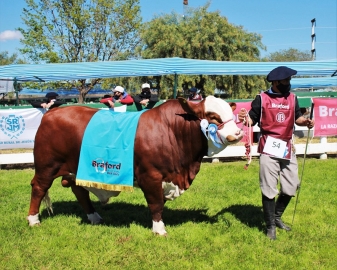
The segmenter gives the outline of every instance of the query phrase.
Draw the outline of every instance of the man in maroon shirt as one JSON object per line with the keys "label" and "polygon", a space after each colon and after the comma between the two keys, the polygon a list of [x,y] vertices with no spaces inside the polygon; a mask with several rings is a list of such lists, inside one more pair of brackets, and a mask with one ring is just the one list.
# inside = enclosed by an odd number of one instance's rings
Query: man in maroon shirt
{"label": "man in maroon shirt", "polygon": [[[296,124],[300,126],[307,126],[310,130],[314,125],[314,120],[303,118],[296,96],[290,92],[291,87],[290,83],[291,77],[298,72],[283,65],[272,70],[267,77],[267,81],[271,82],[271,88],[257,96],[252,102],[248,120],[252,126],[258,123],[261,133],[258,148],[260,155],[260,186],[262,194],[262,202],[265,222],[267,229],[267,235],[271,240],[276,240],[276,227],[289,231],[292,229],[284,224],[281,217],[292,197],[295,196],[299,185],[297,162],[292,141],[293,132]],[[242,108],[238,117],[241,122],[245,119],[246,111]],[[280,181],[280,193],[277,187],[278,181]],[[276,201],[275,197],[279,195]]]}

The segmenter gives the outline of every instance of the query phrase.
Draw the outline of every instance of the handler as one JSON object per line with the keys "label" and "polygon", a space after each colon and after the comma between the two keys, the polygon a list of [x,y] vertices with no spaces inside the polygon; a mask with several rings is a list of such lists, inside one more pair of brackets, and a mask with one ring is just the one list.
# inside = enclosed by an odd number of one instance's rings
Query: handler
{"label": "handler", "polygon": [[[294,197],[299,186],[298,169],[294,146],[292,140],[293,134],[295,127],[295,123],[300,126],[307,126],[310,130],[314,125],[314,120],[303,118],[297,98],[293,93],[290,93],[291,86],[290,81],[292,76],[298,72],[283,65],[272,70],[267,77],[267,81],[271,83],[271,88],[257,96],[252,102],[248,120],[252,126],[258,123],[261,131],[258,147],[258,151],[260,154],[260,188],[262,192],[262,201],[264,217],[267,229],[267,235],[271,240],[276,240],[276,227],[289,231],[292,229],[282,222],[281,217],[292,197]],[[240,122],[247,118],[245,109],[241,109],[238,116]],[[280,179],[280,194],[277,186]],[[277,199],[275,204],[275,197],[279,195]]]}

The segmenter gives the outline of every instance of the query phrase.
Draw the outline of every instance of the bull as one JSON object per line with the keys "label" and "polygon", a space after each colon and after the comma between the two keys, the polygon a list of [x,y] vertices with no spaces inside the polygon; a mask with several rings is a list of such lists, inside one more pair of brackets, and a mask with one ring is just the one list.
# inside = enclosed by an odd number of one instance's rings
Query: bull
{"label": "bull", "polygon": [[[135,182],[142,191],[146,200],[152,216],[152,232],[161,235],[167,235],[162,217],[165,202],[176,198],[189,188],[200,169],[201,162],[204,156],[211,156],[225,149],[228,145],[236,143],[242,139],[243,133],[234,122],[232,109],[226,101],[213,96],[209,96],[199,103],[194,103],[181,98],[170,100],[150,110],[145,111],[140,117],[136,131],[134,145],[134,176]],[[35,173],[31,183],[31,197],[30,206],[27,218],[30,226],[40,224],[39,215],[39,210],[41,202],[48,193],[55,178],[62,177],[61,184],[65,187],[70,187],[91,223],[96,225],[104,221],[93,207],[88,192],[94,193],[103,202],[107,202],[109,197],[119,195],[118,191],[108,191],[84,187],[76,185],[75,176],[77,172],[82,139],[87,125],[97,109],[81,106],[70,106],[52,109],[45,114],[36,134],[34,150]],[[212,138],[209,128],[212,124],[213,128]]]}

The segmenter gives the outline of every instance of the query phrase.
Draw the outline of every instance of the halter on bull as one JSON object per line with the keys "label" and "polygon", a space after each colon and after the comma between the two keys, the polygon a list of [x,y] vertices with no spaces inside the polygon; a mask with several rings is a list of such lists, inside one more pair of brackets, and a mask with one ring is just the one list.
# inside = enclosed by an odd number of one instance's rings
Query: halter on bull
{"label": "halter on bull", "polygon": [[[232,110],[226,101],[210,96],[198,103],[189,102],[184,99],[170,100],[157,107],[145,112],[140,116],[134,142],[134,177],[143,193],[151,212],[153,224],[152,231],[160,235],[167,235],[162,217],[165,202],[176,198],[189,188],[193,180],[199,171],[201,162],[204,156],[212,156],[221,151],[231,144],[237,143],[243,136],[243,132],[234,124]],[[65,187],[70,187],[92,224],[98,224],[104,222],[91,203],[88,190],[81,186],[76,185],[74,176],[77,172],[81,145],[85,129],[97,109],[79,106],[71,106],[67,107],[56,108],[46,113],[36,134],[34,152],[35,174],[31,182],[32,189],[30,207],[27,218],[31,226],[40,224],[39,215],[40,204],[56,177],[62,177],[61,183]],[[98,195],[101,202],[106,202],[108,197],[120,194],[116,192],[112,194]],[[211,131],[211,124],[217,127],[215,133]],[[51,137],[56,138],[50,142]]]}

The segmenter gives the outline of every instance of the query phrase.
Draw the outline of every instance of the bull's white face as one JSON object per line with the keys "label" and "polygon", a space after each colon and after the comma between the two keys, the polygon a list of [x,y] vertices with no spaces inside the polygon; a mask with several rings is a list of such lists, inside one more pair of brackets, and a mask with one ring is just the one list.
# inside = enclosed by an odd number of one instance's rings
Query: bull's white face
{"label": "bull's white face", "polygon": [[[217,131],[215,138],[216,143],[221,146],[219,148],[213,144],[212,140],[208,140],[208,157],[218,153],[226,148],[228,145],[237,143],[242,139],[243,135],[243,130],[239,129],[233,119],[233,114],[232,109],[227,102],[219,98],[212,96],[207,96],[205,102],[205,111],[207,116],[212,115],[211,119],[208,119],[209,123],[213,123],[220,127]],[[222,128],[221,123],[224,123]],[[220,119],[216,118],[220,117]]]}

